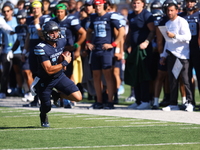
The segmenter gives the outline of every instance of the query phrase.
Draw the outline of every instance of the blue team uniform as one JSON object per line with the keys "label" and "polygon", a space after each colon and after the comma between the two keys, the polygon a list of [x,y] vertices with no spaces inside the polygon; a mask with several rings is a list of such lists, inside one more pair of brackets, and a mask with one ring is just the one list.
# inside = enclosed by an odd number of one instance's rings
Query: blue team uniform
{"label": "blue team uniform", "polygon": [[[15,32],[17,35],[17,39],[19,42],[20,49],[23,50],[25,45],[25,41],[28,33],[28,27],[25,23],[24,25],[19,25],[15,28]],[[30,69],[29,64],[28,58],[25,58],[25,62],[22,62],[22,70],[28,70]]]}
{"label": "blue team uniform", "polygon": [[114,40],[114,28],[118,29],[122,27],[123,25],[121,24],[119,15],[115,13],[107,13],[102,16],[98,16],[98,14],[92,14],[91,17],[91,22],[89,28],[93,30],[94,31],[94,35],[93,37],[94,39],[92,44],[96,45],[95,46],[95,48],[92,52],[92,55],[91,60],[92,70],[96,70],[107,69],[112,67],[113,55],[113,49],[103,50],[102,48],[103,44],[111,44]]}
{"label": "blue team uniform", "polygon": [[[73,46],[77,38],[77,32],[81,27],[79,19],[75,16],[75,15],[71,14],[65,17],[67,18],[63,19],[65,20],[59,21],[57,17],[52,19],[54,21],[59,25],[61,32],[61,34],[65,37],[67,41],[66,46]],[[65,72],[65,73],[69,78],[72,75],[73,71],[73,61],[71,61],[69,65],[68,64],[68,68]],[[71,52],[72,56],[72,60],[73,59],[73,52]]]}
{"label": "blue team uniform", "polygon": [[[150,32],[150,31],[147,25],[149,23],[154,23],[154,19],[151,13],[145,9],[143,9],[141,13],[137,14],[136,15],[134,11],[128,15],[129,26],[130,34],[130,39],[132,51],[133,54],[135,52],[133,51],[138,49],[137,47],[146,40]],[[149,90],[149,79],[147,79],[137,83],[134,87],[136,100],[136,102],[139,106],[141,103],[142,102],[149,102],[150,97]],[[146,50],[146,55],[145,59],[142,60],[145,68],[148,72],[151,78],[153,74],[152,71],[152,53],[153,51],[151,42],[150,42],[145,50]]]}
{"label": "blue team uniform", "polygon": [[68,15],[64,20],[60,22],[57,17],[52,19],[54,21],[57,23],[58,23],[59,27],[60,27],[61,33],[67,40],[66,46],[68,45],[73,46],[75,42],[75,36],[77,33],[77,32],[81,27],[79,19],[76,16],[72,15]]}
{"label": "blue team uniform", "polygon": [[55,65],[57,64],[57,60],[59,56],[63,51],[66,44],[66,39],[62,37],[62,38],[58,40],[57,45],[55,48],[45,42],[42,42],[37,45],[34,50],[34,54],[36,55],[38,66],[38,70],[37,75],[40,79],[38,83],[37,84],[37,93],[41,102],[41,110],[46,113],[48,113],[51,109],[51,105],[50,96],[53,88],[56,88],[57,90],[62,92],[66,94],[67,95],[69,95],[74,92],[78,91],[78,87],[74,85],[74,83],[64,74],[63,70],[61,70],[56,73],[51,75],[47,74],[43,67],[42,67],[41,63],[48,60],[51,62],[51,65]]}
{"label": "blue team uniform", "polygon": [[[29,42],[29,52],[30,50],[29,59],[30,69],[34,76],[36,75],[37,69],[37,63],[35,63],[36,57],[35,59],[34,52],[34,47],[39,43],[42,41],[38,35],[37,29],[35,28],[34,21],[34,17],[32,16],[28,16],[30,17],[27,17],[26,23],[28,26],[30,36],[29,39],[30,39]],[[39,21],[41,28],[43,24],[51,19],[49,15],[44,15],[39,18]]]}
{"label": "blue team uniform", "polygon": [[189,44],[190,48],[190,75],[192,78],[192,69],[194,68],[196,73],[198,84],[198,88],[200,91],[200,65],[199,67],[200,59],[200,52],[198,43],[199,31],[200,30],[199,27],[200,15],[200,11],[197,11],[191,15],[187,15],[187,13],[185,12],[180,13],[179,15],[187,20],[187,22],[188,22],[192,37]]}
{"label": "blue team uniform", "polygon": [[[166,16],[163,16],[159,22],[159,26],[165,26],[166,22],[170,19]],[[164,64],[166,65],[160,65],[162,64],[158,63],[158,70],[165,71],[167,71],[167,63]],[[163,47],[164,49],[165,41],[164,36],[163,38]]]}

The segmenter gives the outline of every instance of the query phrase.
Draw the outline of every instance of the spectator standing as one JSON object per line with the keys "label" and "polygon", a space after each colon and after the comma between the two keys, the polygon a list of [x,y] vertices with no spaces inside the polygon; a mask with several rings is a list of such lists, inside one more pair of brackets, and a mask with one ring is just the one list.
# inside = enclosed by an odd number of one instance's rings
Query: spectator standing
{"label": "spectator standing", "polygon": [[[1,55],[3,70],[1,80],[0,98],[6,98],[7,89],[8,83],[8,79],[9,75],[12,65],[13,65],[15,73],[16,73],[16,78],[18,85],[18,94],[19,92],[21,97],[22,95],[22,76],[19,76],[23,74],[21,74],[18,68],[19,68],[21,61],[21,51],[19,47],[15,50],[14,55],[13,54],[12,48],[17,38],[17,35],[15,34],[11,35],[4,32],[3,33],[3,37],[4,45],[2,51],[2,55]],[[14,6],[12,3],[8,2],[6,2],[3,6],[2,11],[5,18],[7,24],[14,30],[17,25],[17,20],[13,15]]]}
{"label": "spectator standing", "polygon": [[[89,27],[87,31],[87,35],[86,48],[92,51],[91,62],[95,89],[97,97],[97,102],[94,106],[94,109],[99,109],[104,108],[103,103],[102,94],[102,87],[101,76],[103,72],[103,74],[105,78],[108,92],[108,103],[106,107],[105,108],[112,109],[114,108],[113,101],[114,87],[113,82],[114,84],[112,66],[113,52],[113,48],[116,47],[119,42],[120,42],[124,35],[124,28],[122,24],[120,22],[119,18],[117,14],[110,13],[106,13],[107,5],[106,1],[102,0],[95,0],[94,3],[96,14],[91,15],[91,22]],[[116,28],[119,32],[116,38],[114,40],[113,28]],[[94,39],[93,43],[91,43],[92,39],[91,40],[92,32],[94,32]]]}
{"label": "spectator standing", "polygon": [[24,101],[33,101],[33,96],[32,96],[30,91],[30,87],[33,81],[32,74],[27,65],[28,63],[28,58],[27,58],[29,54],[24,48],[27,37],[29,36],[28,27],[26,24],[26,20],[27,14],[25,11],[26,10],[19,10],[16,16],[17,17],[18,25],[15,29],[15,33],[17,34],[17,39],[12,49],[14,51],[20,46],[21,51],[22,51],[21,57],[22,63],[21,61],[22,68],[20,65],[19,67],[21,68],[17,68],[21,71],[22,70],[25,80],[28,86],[28,91],[23,91],[25,92],[24,96],[25,97],[21,99]]}
{"label": "spectator standing", "polygon": [[[151,13],[145,9],[145,5],[146,5],[144,0],[133,0],[132,2],[133,12],[129,14],[128,18],[129,22],[129,32],[126,38],[126,41],[127,47],[131,47],[132,50],[126,60],[125,75],[125,84],[128,84],[134,87],[136,102],[133,104],[129,106],[129,108],[138,109],[149,109],[150,105],[149,101],[150,101],[149,83],[151,79],[150,74],[151,70],[152,54],[153,51],[151,42],[154,37],[155,28],[154,23],[154,19]],[[144,55],[144,58],[140,57],[136,58],[136,52],[137,53],[141,53],[141,55],[139,54],[141,56]],[[138,66],[137,65],[137,59],[142,61],[140,61],[142,65]],[[140,73],[139,75],[139,71],[140,69]]]}
{"label": "spectator standing", "polygon": [[[168,58],[167,62],[168,68],[170,87],[170,105],[161,109],[164,111],[179,110],[178,103],[178,80],[181,75],[186,90],[188,103],[186,109],[184,110],[189,111],[193,111],[194,106],[192,104],[193,100],[192,93],[190,87],[191,83],[190,79],[188,75],[189,63],[189,42],[191,39],[191,35],[188,23],[187,22],[184,18],[178,16],[178,7],[176,3],[170,3],[167,7],[167,15],[170,20],[165,24],[165,25],[167,29],[167,36],[171,39],[168,41],[166,41],[163,53],[161,55],[161,59],[160,61],[161,65],[166,63],[165,62],[166,57]],[[180,68],[180,73],[177,78],[175,76],[172,71],[172,70],[174,66],[176,61],[178,61],[182,64],[182,68]]]}
{"label": "spectator standing", "polygon": [[[41,2],[37,1],[33,1],[30,6],[31,8],[30,7],[31,12],[30,13],[34,16],[31,16],[27,17],[26,23],[28,26],[29,32],[29,36],[25,45],[25,49],[30,52],[29,53],[27,64],[28,62],[27,66],[30,70],[32,73],[34,79],[37,75],[37,71],[38,65],[39,64],[35,63],[36,57],[34,54],[34,47],[42,41],[43,36],[41,31],[41,27],[45,22],[50,20],[52,18],[48,15],[43,15],[42,12],[43,7]],[[30,104],[23,106],[29,106],[33,107],[38,106],[38,99],[37,94],[34,98],[34,102],[33,100]]]}
{"label": "spectator standing", "polygon": [[[199,34],[200,28],[200,12],[198,7],[197,9],[197,4],[196,0],[187,0],[186,3],[186,7],[182,13],[180,14],[179,15],[187,20],[187,21],[189,25],[192,37],[189,45],[190,49],[190,63],[189,74],[192,79],[192,72],[193,68],[195,70],[198,84],[198,89],[200,92],[200,65],[199,67],[200,61],[200,53],[199,49],[200,45],[200,32]],[[192,86],[193,97],[194,97],[195,89],[195,88],[196,87]],[[194,103],[195,105],[195,100]]]}

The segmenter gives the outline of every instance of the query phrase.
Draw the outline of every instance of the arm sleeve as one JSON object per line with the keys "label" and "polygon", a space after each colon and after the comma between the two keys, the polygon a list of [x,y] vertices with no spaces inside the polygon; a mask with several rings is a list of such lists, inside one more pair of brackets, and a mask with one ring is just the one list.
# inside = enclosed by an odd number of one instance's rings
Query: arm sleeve
{"label": "arm sleeve", "polygon": [[0,29],[2,29],[2,31],[8,33],[9,35],[10,31],[13,31],[11,27],[8,25],[4,19],[0,17]]}
{"label": "arm sleeve", "polygon": [[74,29],[77,31],[81,28],[80,21],[78,18],[74,18],[76,19],[71,20],[71,25],[73,28]]}
{"label": "arm sleeve", "polygon": [[49,58],[46,54],[44,50],[44,49],[37,47],[34,49],[34,53],[37,57],[40,64],[41,63],[45,61],[49,60]]}
{"label": "arm sleeve", "polygon": [[180,31],[177,35],[176,33],[176,39],[181,42],[190,41],[191,39],[191,34],[188,22],[185,20],[181,19],[180,22],[179,26],[180,25],[181,26]]}
{"label": "arm sleeve", "polygon": [[125,26],[125,24],[123,20],[124,20],[124,17],[116,13],[113,13],[111,16],[111,22],[113,26],[117,29],[121,28],[121,27]]}

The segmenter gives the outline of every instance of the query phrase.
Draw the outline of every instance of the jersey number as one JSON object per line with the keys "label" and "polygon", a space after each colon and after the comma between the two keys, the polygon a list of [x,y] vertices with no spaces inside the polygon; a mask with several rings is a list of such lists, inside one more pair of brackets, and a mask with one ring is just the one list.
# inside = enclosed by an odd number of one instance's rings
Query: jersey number
{"label": "jersey number", "polygon": [[106,37],[106,28],[105,24],[97,24],[94,26],[95,28],[96,37]]}
{"label": "jersey number", "polygon": [[197,24],[195,23],[189,23],[189,27],[192,35],[193,36],[197,35]]}

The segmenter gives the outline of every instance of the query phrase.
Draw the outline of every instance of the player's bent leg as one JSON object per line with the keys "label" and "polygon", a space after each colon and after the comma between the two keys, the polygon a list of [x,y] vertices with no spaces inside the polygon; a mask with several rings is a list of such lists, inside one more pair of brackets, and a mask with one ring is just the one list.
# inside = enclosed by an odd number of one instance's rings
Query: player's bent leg
{"label": "player's bent leg", "polygon": [[75,91],[77,92],[74,92],[69,95],[68,95],[61,93],[60,96],[62,98],[68,99],[69,100],[78,102],[82,100],[82,95],[80,91]]}

